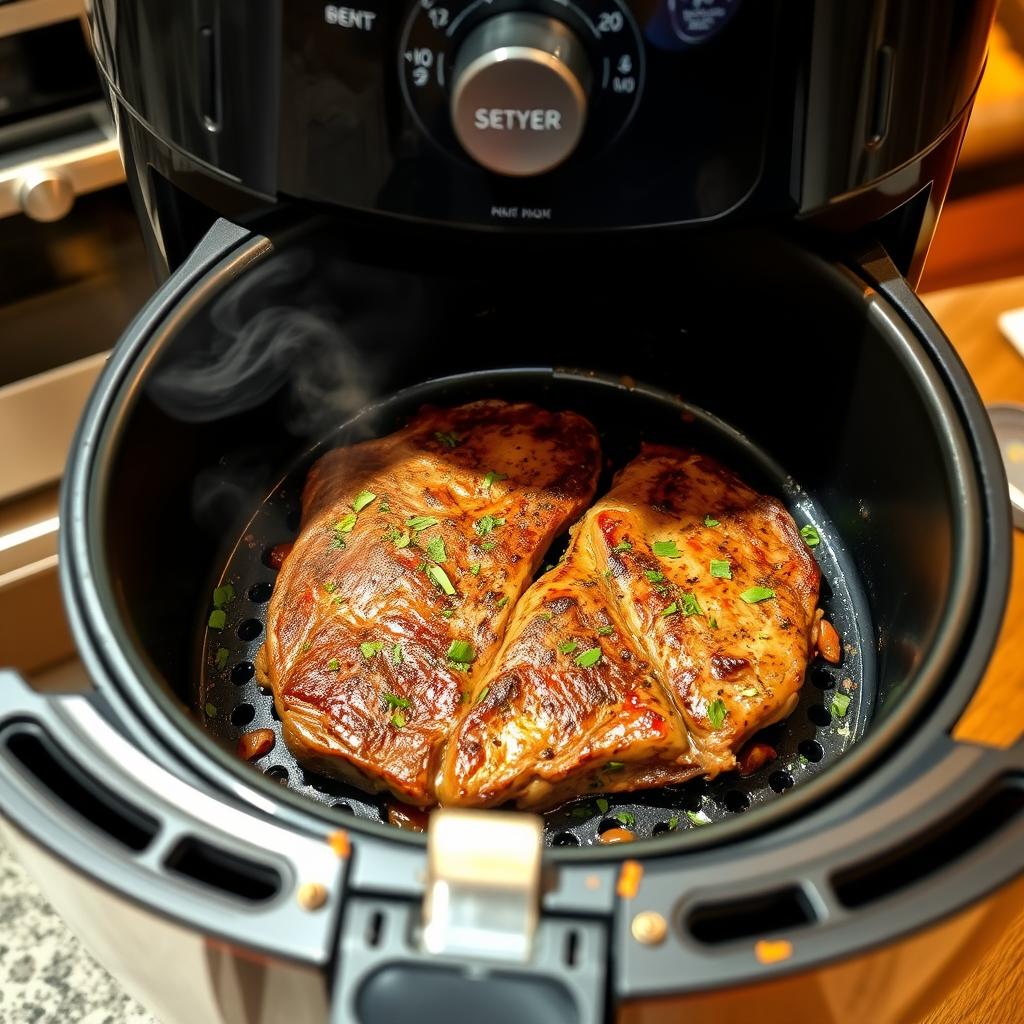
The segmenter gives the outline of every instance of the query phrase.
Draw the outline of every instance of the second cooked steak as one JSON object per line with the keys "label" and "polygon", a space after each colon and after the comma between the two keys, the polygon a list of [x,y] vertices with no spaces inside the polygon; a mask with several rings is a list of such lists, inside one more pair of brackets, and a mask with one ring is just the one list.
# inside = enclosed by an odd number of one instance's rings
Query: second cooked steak
{"label": "second cooked steak", "polygon": [[396,434],[327,452],[312,468],[304,488],[301,530],[281,569],[268,610],[266,640],[257,660],[258,679],[272,688],[288,746],[306,768],[341,777],[371,791],[388,790],[407,803],[424,806],[435,802],[434,778],[443,745],[461,715],[474,681],[485,675],[502,640],[508,620],[553,539],[578,517],[593,497],[600,464],[599,440],[590,422],[573,413],[551,413],[529,404],[482,401],[447,410],[427,409]]}

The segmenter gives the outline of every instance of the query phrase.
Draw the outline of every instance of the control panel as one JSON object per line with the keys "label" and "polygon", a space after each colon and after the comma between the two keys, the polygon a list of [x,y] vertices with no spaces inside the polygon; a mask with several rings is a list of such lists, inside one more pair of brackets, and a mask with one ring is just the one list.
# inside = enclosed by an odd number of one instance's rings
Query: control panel
{"label": "control panel", "polygon": [[512,176],[530,176],[544,173],[563,163],[583,145],[584,156],[612,144],[629,123],[643,93],[645,53],[641,33],[628,7],[617,0],[578,0],[534,6],[490,0],[456,0],[446,3],[418,3],[405,25],[400,50],[400,71],[405,97],[422,131],[444,147],[457,148],[491,172]]}

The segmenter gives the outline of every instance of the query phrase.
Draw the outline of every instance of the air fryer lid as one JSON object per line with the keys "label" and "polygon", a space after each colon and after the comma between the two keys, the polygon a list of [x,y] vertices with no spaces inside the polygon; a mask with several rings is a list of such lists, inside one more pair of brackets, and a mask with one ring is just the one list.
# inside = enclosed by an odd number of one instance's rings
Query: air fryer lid
{"label": "air fryer lid", "polygon": [[[321,965],[335,940],[343,946],[335,995],[347,1007],[390,962],[458,973],[467,958],[438,958],[409,946],[425,871],[423,839],[306,798],[230,757],[194,718],[190,707],[210,595],[246,522],[311,442],[373,400],[458,371],[532,366],[529,376],[610,395],[608,410],[633,400],[624,371],[706,415],[722,441],[735,435],[793,477],[777,488],[821,520],[870,608],[859,644],[874,640],[876,700],[870,728],[840,759],[763,806],[618,847],[553,848],[531,959],[511,971],[517,982],[554,978],[584,1019],[597,1019],[604,996],[607,954],[612,999],[726,986],[819,965],[932,923],[1015,877],[1024,863],[1024,751],[991,752],[952,742],[949,731],[981,675],[1006,597],[1009,524],[997,452],[970,384],[947,344],[897,279],[876,277],[873,285],[777,241],[727,238],[701,245],[694,261],[648,253],[608,280],[555,252],[524,261],[476,243],[469,253],[439,243],[429,253],[367,238],[347,252],[335,232],[310,228],[272,242],[220,224],[142,314],[114,354],[85,417],[69,471],[62,538],[63,581],[77,640],[108,708],[107,719],[82,700],[47,701],[11,687],[0,705],[0,766],[6,811],[37,841],[99,880],[204,933]],[[241,401],[232,381],[175,412],[154,383],[169,367],[215,368],[219,353],[228,367],[270,366],[273,378]],[[277,361],[236,345],[269,323],[276,338],[297,309],[308,326]],[[308,866],[328,847],[338,859],[337,875],[310,890]],[[272,915],[297,902],[311,914],[300,932],[279,927]],[[551,365],[583,366],[602,376],[585,384]],[[369,384],[339,406],[328,400],[358,378]],[[118,799],[79,801],[68,780]],[[134,844],[119,858],[109,840],[127,828]],[[637,916],[650,910],[667,924],[645,932]],[[313,383],[325,384],[316,402],[299,401]],[[195,900],[196,884],[219,898]],[[338,378],[337,350],[351,374]]]}

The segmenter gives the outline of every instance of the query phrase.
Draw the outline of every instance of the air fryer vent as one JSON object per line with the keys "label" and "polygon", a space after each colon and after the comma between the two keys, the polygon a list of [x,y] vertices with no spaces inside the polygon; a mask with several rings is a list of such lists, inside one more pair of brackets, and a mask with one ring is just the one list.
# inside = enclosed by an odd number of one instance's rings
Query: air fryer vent
{"label": "air fryer vent", "polygon": [[110,838],[131,850],[141,852],[147,848],[159,831],[159,820],[126,802],[71,759],[42,727],[34,724],[22,724],[14,727],[3,736],[3,745],[8,755],[45,787],[50,796]]}
{"label": "air fryer vent", "polygon": [[204,886],[250,902],[260,902],[270,899],[280,891],[282,883],[280,874],[273,868],[211,844],[189,835],[177,843],[164,862],[168,871],[188,878]]}
{"label": "air fryer vent", "polygon": [[686,919],[686,927],[694,938],[705,944],[714,945],[790,929],[815,922],[816,916],[800,888],[792,887],[734,899],[702,904],[691,910]]}
{"label": "air fryer vent", "polygon": [[885,854],[873,860],[840,871],[833,878],[834,889],[841,902],[847,907],[857,908],[883,898],[926,878],[950,863],[954,862],[1010,824],[1024,809],[1024,789],[1020,778],[1004,778],[978,802],[973,801],[958,815],[946,819],[939,828]]}

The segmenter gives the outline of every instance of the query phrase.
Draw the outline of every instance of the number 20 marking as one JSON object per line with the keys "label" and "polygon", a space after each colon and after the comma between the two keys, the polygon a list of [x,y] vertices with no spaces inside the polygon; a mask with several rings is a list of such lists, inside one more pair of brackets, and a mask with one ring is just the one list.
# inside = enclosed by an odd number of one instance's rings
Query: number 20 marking
{"label": "number 20 marking", "polygon": [[624,18],[621,12],[616,11],[612,12],[603,12],[598,15],[598,31],[603,34],[616,33],[622,30],[624,26]]}

